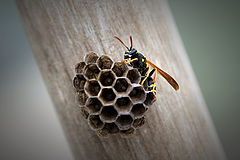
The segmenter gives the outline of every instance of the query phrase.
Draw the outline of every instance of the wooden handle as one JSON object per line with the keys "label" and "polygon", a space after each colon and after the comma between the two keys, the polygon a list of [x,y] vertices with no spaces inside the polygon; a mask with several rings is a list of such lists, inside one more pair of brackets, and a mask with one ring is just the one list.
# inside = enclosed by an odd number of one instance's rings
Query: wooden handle
{"label": "wooden handle", "polygon": [[[211,160],[216,159],[225,159],[225,156],[210,118],[207,109],[186,54],[167,4],[166,0],[114,0],[110,1],[106,0],[99,1],[95,0],[51,0],[47,1],[43,0],[34,1],[26,0],[20,0],[16,2],[18,8],[35,57],[40,69],[49,93],[55,106],[70,145],[76,159],[120,159],[134,159],[138,160],[143,159],[155,160],[176,159],[184,160],[187,159],[200,160],[207,159]],[[81,117],[79,108],[74,101],[75,93],[72,84],[72,79],[74,76],[74,65],[83,60],[84,55],[90,51],[93,51],[99,54],[105,54],[117,61],[122,61],[125,49],[117,40],[113,38],[114,35],[119,36],[126,44],[129,40],[129,36],[132,35],[134,47],[152,62],[174,77],[182,88],[177,92],[170,87],[168,83],[159,76],[157,80],[157,102],[146,112],[147,120],[145,126],[138,130],[135,135],[129,138],[123,138],[117,135],[109,138],[99,138],[89,127],[86,121]]]}

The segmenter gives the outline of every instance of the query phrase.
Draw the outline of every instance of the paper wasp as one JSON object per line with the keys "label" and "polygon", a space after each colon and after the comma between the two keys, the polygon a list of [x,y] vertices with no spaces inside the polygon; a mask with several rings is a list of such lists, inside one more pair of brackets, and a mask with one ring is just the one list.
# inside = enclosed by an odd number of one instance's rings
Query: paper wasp
{"label": "paper wasp", "polygon": [[[120,38],[119,38],[115,36],[113,37],[115,38],[121,42],[127,49],[127,50],[124,55],[124,60],[122,61],[130,65],[135,68],[137,68],[141,75],[145,77],[144,78],[141,82],[142,87],[143,86],[145,82],[146,81],[147,81],[148,89],[154,93],[156,99],[156,84],[157,72],[166,79],[171,86],[176,90],[180,89],[179,88],[179,86],[177,82],[168,74],[162,70],[154,64],[148,60],[147,60],[145,56],[137,51],[137,50],[132,47],[132,38],[130,35],[130,44],[131,42],[130,48],[127,47]],[[150,73],[150,69],[149,64],[153,69]],[[151,76],[154,72],[154,77],[152,80]]]}

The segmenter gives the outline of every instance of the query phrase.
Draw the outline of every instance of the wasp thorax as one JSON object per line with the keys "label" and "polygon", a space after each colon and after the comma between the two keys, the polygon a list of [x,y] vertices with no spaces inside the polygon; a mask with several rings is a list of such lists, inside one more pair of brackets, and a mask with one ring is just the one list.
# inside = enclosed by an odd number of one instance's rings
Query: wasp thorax
{"label": "wasp thorax", "polygon": [[[135,130],[144,125],[146,119],[144,115],[149,107],[153,102],[155,97],[151,92],[147,91],[139,84],[141,80],[141,76],[137,69],[135,69],[127,65],[123,62],[115,62],[109,57],[105,55],[99,57],[96,53],[91,52],[85,56],[85,61],[77,63],[75,66],[76,75],[73,80],[73,84],[76,90],[76,101],[79,105],[79,112],[84,118],[88,120],[88,123],[92,129],[96,131],[98,135],[104,137],[113,134],[119,133],[123,136],[128,136],[134,134]],[[134,48],[130,51],[133,52]]]}

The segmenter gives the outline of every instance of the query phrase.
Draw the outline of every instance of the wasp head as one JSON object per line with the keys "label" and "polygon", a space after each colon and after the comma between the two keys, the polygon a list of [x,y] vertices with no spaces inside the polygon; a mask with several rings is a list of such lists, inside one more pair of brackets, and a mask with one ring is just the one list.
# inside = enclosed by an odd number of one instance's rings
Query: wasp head
{"label": "wasp head", "polygon": [[133,48],[130,50],[126,51],[124,55],[124,59],[127,59],[132,57],[132,55],[134,55],[137,51],[137,50]]}
{"label": "wasp head", "polygon": [[125,45],[122,41],[122,40],[115,36],[113,37],[117,39],[127,48],[127,50],[124,55],[124,59],[132,58],[131,57],[132,55],[137,52],[137,50],[133,48],[132,47],[132,38],[130,35],[130,41],[131,45],[130,48]]}

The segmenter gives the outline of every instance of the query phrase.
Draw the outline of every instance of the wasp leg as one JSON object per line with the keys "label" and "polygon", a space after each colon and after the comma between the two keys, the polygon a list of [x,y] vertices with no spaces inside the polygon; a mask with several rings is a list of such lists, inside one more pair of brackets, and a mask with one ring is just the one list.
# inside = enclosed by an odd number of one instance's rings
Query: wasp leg
{"label": "wasp leg", "polygon": [[157,72],[155,72],[153,82],[153,87],[154,85],[152,92],[154,93],[155,97],[155,102],[157,100],[156,91],[156,82],[157,76]]}
{"label": "wasp leg", "polygon": [[126,60],[121,61],[125,63],[130,63],[134,61],[138,60],[138,58],[134,58],[134,59],[128,61]]}
{"label": "wasp leg", "polygon": [[148,68],[146,75],[142,81],[141,83],[142,87],[144,83],[148,77],[150,72],[149,65],[147,65],[147,70]]}
{"label": "wasp leg", "polygon": [[154,82],[153,86],[153,90],[152,88],[151,93],[152,91],[155,97],[154,101],[158,100],[157,99],[156,92],[156,84]]}

